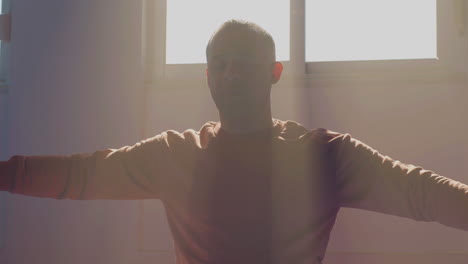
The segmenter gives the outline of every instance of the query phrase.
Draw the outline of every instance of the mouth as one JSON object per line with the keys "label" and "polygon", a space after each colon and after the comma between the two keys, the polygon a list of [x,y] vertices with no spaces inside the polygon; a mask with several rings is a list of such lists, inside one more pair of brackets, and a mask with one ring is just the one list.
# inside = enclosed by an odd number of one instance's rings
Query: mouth
{"label": "mouth", "polygon": [[227,97],[230,98],[239,99],[243,99],[247,98],[247,95],[244,93],[238,92],[235,92],[227,94]]}

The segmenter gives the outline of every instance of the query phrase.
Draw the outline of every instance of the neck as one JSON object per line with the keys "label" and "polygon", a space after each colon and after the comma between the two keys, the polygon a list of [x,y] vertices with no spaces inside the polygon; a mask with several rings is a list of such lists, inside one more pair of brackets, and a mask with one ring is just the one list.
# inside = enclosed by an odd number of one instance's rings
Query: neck
{"label": "neck", "polygon": [[248,116],[227,117],[220,114],[220,120],[221,128],[225,131],[232,134],[238,134],[249,133],[254,132],[273,127],[274,124],[272,118],[270,110],[267,114],[261,115],[257,115],[253,114]]}

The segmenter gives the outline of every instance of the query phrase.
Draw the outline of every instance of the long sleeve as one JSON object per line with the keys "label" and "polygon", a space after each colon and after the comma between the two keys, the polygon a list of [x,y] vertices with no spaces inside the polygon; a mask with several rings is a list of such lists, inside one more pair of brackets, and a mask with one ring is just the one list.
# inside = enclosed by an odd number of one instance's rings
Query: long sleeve
{"label": "long sleeve", "polygon": [[383,155],[360,141],[353,138],[348,134],[341,134],[333,138],[330,142],[335,159],[336,179],[341,206],[345,207],[358,208],[405,217],[420,221],[435,221],[444,225],[468,231],[468,186],[459,182],[414,165],[406,164]]}
{"label": "long sleeve", "polygon": [[159,182],[164,173],[162,167],[165,150],[161,135],[138,142],[132,146],[126,146],[119,149],[107,149],[85,154],[76,154],[68,156],[13,156],[7,161],[0,162],[0,190],[31,196],[61,199],[134,199],[159,198]]}

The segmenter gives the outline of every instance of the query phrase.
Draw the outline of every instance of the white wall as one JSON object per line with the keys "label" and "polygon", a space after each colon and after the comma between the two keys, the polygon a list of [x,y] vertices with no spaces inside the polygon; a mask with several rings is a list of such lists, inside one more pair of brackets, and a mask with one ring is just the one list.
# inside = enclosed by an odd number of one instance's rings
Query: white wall
{"label": "white wall", "polygon": [[[68,154],[133,144],[139,140],[142,134],[142,100],[143,96],[141,53],[141,1],[113,0],[14,0],[12,4],[11,76],[8,99],[9,110],[8,133],[8,155],[41,155]],[[138,254],[138,232],[139,201],[60,201],[49,199],[41,199],[7,194],[5,247],[0,251],[0,263],[10,264],[39,263],[128,263],[143,257]]]}
{"label": "white wall", "polygon": [[[0,97],[0,107],[7,108],[8,121],[0,121],[8,126],[8,137],[3,136],[5,131],[0,129],[0,140],[8,138],[8,152],[3,157],[18,154],[31,155],[68,154],[132,144],[142,138],[170,129],[183,130],[189,128],[199,129],[206,121],[219,119],[204,81],[185,88],[160,87],[144,92],[141,52],[141,0],[13,0],[12,4],[13,24],[11,51],[11,77],[9,94]],[[468,146],[466,138],[467,84],[465,80],[445,79],[435,83],[415,83],[403,81],[388,83],[360,83],[348,86],[295,88],[281,82],[273,88],[273,113],[276,118],[296,120],[309,128],[320,127],[351,134],[384,154],[408,163],[419,165],[445,176],[468,182],[466,157]],[[170,248],[172,243],[159,203],[154,201],[58,201],[7,194],[5,245],[0,251],[0,263],[12,264],[45,263],[170,263],[174,260]],[[468,259],[468,235],[464,232],[445,227],[435,223],[423,223],[364,211],[343,209],[331,237],[326,263],[466,263]]]}

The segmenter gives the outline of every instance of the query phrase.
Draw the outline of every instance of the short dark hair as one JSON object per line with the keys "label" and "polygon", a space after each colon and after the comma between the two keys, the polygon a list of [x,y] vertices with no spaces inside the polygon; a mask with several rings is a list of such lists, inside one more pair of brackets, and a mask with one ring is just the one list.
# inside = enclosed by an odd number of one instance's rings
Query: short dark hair
{"label": "short dark hair", "polygon": [[263,41],[264,41],[267,46],[266,47],[269,51],[274,61],[276,60],[275,47],[275,43],[270,33],[269,33],[263,28],[256,24],[252,22],[247,21],[238,19],[232,19],[223,23],[212,35],[206,47],[206,58],[208,62],[209,49],[215,37],[221,32],[227,29],[238,29],[245,30],[249,32],[253,33],[259,37]]}

